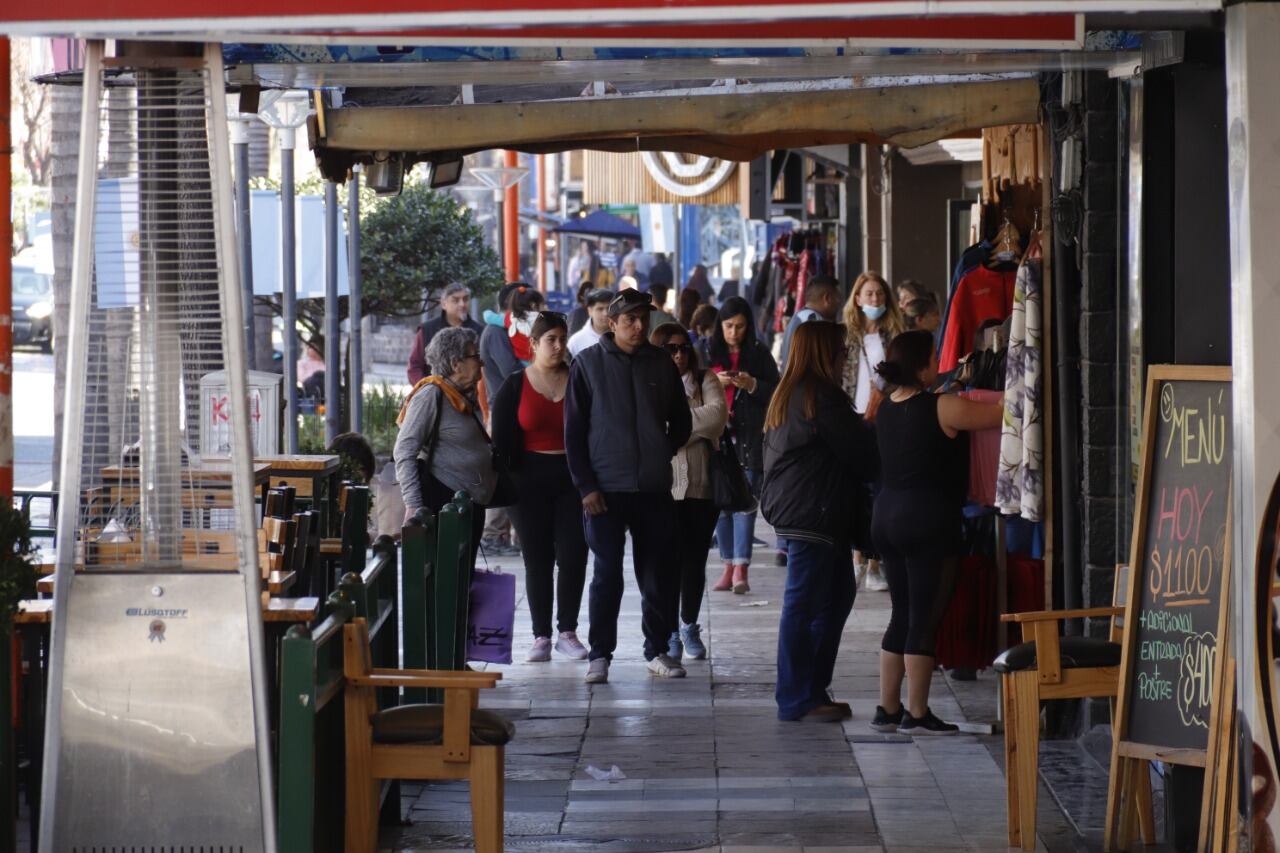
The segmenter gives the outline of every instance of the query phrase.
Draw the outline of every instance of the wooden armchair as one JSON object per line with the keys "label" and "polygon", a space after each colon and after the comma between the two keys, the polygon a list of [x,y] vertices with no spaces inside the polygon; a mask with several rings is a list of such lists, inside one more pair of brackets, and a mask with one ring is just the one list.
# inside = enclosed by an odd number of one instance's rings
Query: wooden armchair
{"label": "wooden armchair", "polygon": [[[1028,850],[1035,849],[1041,700],[1117,697],[1125,599],[1128,588],[1128,566],[1117,566],[1112,606],[1070,610],[1028,612],[1002,615],[1001,620],[1021,625],[1023,642],[998,655],[992,667],[1001,675],[1005,737],[1009,845]],[[1154,843],[1155,830],[1152,810],[1149,773],[1136,773],[1135,781],[1142,837],[1148,843]],[[1062,635],[1063,619],[1111,617],[1110,635],[1107,640]]]}
{"label": "wooden armchair", "polygon": [[[494,687],[502,675],[494,673],[372,669],[367,621],[359,617],[344,627],[344,680],[346,747],[346,853],[373,853],[377,845],[377,820],[380,783],[387,779],[470,779],[474,848],[481,853],[497,853],[504,848],[504,747],[514,734],[514,727],[496,714],[478,708],[478,690]],[[378,710],[376,690],[389,687],[442,688],[445,698],[444,705],[406,705]]]}

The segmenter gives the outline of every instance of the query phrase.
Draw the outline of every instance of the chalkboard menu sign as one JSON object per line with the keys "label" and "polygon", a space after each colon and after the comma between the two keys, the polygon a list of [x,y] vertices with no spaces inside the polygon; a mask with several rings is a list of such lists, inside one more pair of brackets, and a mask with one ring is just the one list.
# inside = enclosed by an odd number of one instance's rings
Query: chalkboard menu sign
{"label": "chalkboard menu sign", "polygon": [[1152,367],[1148,383],[1142,465],[1132,547],[1130,590],[1125,628],[1118,713],[1121,723],[1117,747],[1119,755],[1203,766],[1212,728],[1230,570],[1232,438],[1232,392],[1229,369],[1201,367]]}

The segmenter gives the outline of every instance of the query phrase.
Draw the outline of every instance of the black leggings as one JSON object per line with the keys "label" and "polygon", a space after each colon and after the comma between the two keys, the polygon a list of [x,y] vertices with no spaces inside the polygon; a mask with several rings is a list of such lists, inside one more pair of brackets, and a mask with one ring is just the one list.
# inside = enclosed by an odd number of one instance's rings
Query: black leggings
{"label": "black leggings", "polygon": [[[526,589],[534,636],[551,637],[553,586],[557,603],[557,627],[560,632],[576,631],[585,581],[587,554],[581,498],[571,482],[566,456],[526,452],[522,457],[519,478],[519,499],[508,510],[520,540],[526,571]],[[556,562],[560,564],[558,583],[553,583]]]}
{"label": "black leggings", "polygon": [[954,592],[957,564],[955,545],[959,523],[959,509],[938,491],[930,489],[891,490],[883,489],[876,498],[872,523],[872,536],[880,555],[882,571],[889,587],[892,608],[890,620],[882,641],[882,649],[892,654],[935,656],[937,631]]}
{"label": "black leggings", "polygon": [[687,499],[674,502],[676,523],[673,533],[680,576],[680,588],[678,614],[684,625],[697,623],[706,580],[706,568],[711,538],[721,512],[709,499]]}

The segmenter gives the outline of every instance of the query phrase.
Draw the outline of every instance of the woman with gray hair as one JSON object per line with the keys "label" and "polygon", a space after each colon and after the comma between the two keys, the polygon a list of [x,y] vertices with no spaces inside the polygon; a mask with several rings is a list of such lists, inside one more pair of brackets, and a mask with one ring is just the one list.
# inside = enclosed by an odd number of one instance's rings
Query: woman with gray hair
{"label": "woman with gray hair", "polygon": [[435,334],[425,353],[432,373],[417,383],[403,405],[398,420],[399,432],[394,451],[396,471],[406,509],[406,522],[422,507],[438,512],[458,490],[466,491],[476,505],[473,546],[478,545],[484,521],[483,509],[493,497],[497,482],[488,436],[479,417],[475,390],[481,374],[477,334],[468,328],[452,327]]}

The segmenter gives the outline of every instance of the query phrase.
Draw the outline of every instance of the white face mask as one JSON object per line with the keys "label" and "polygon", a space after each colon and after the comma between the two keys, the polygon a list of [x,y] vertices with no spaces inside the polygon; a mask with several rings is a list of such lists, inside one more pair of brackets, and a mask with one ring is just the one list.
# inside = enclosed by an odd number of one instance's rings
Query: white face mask
{"label": "white face mask", "polygon": [[872,320],[878,320],[884,315],[887,309],[885,305],[862,305],[861,309],[865,316]]}

